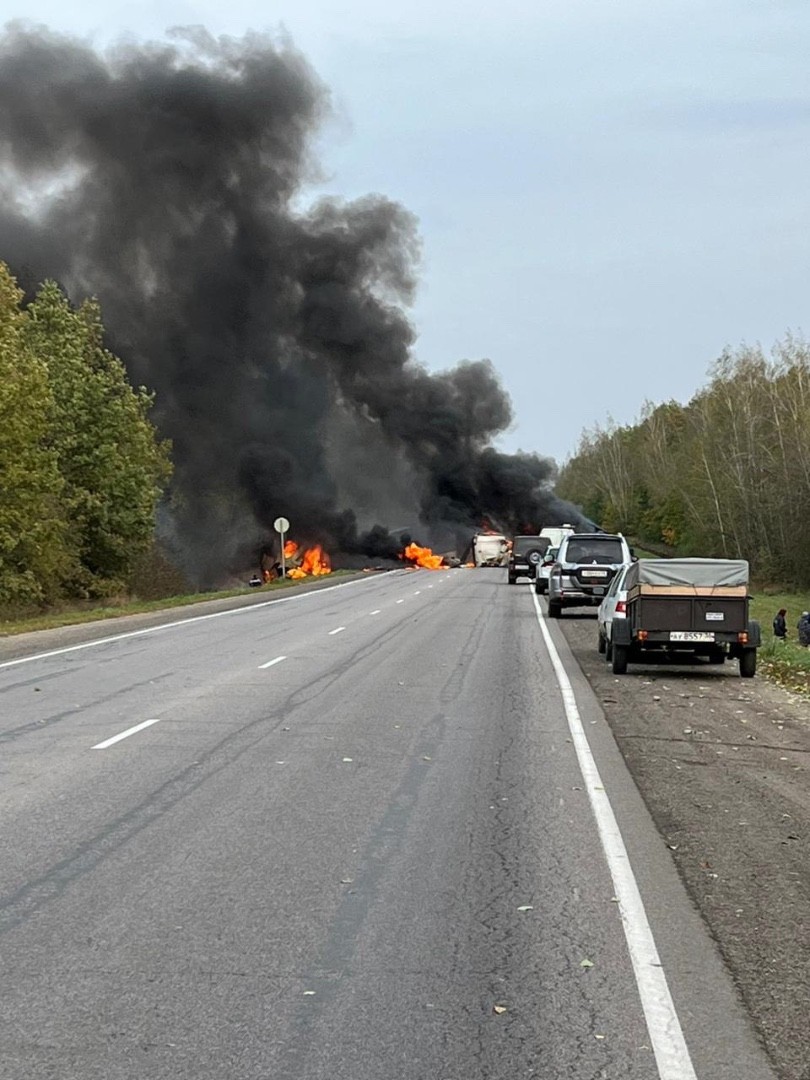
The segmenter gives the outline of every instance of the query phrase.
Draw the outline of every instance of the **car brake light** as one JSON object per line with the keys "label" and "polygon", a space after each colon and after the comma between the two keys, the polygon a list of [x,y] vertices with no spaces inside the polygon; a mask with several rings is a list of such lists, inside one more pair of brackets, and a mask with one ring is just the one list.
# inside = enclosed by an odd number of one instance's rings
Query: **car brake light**
{"label": "car brake light", "polygon": [[615,612],[618,614],[622,614],[626,613],[626,601],[619,601],[616,603]]}
{"label": "car brake light", "polygon": [[742,632],[738,632],[737,638],[739,643],[744,644],[748,644],[748,633],[744,631]]}
{"label": "car brake light", "polygon": [[637,633],[637,637],[639,641],[646,641],[648,637],[648,631],[643,629],[639,629]]}

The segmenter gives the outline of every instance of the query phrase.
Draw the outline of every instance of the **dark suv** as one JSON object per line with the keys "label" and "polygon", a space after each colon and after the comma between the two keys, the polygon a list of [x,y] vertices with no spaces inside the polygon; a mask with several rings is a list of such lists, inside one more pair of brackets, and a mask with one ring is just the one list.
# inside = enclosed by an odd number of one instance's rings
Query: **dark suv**
{"label": "dark suv", "polygon": [[599,606],[603,599],[614,576],[621,567],[632,561],[633,554],[622,534],[595,533],[587,534],[580,533],[565,537],[561,543],[548,581],[548,613],[550,618],[559,618],[563,607]]}
{"label": "dark suv", "polygon": [[514,537],[508,563],[508,584],[515,584],[519,576],[526,576],[534,579],[537,565],[541,562],[545,551],[549,547],[551,542],[548,538],[537,535],[522,535]]}

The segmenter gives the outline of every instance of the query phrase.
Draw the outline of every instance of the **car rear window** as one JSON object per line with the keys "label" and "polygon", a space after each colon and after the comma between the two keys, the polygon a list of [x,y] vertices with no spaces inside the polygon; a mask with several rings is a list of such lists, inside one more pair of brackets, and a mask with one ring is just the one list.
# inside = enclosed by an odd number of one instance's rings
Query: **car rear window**
{"label": "car rear window", "polygon": [[575,540],[569,543],[565,555],[565,561],[569,563],[595,562],[601,564],[616,564],[624,561],[623,547],[620,540],[606,539]]}
{"label": "car rear window", "polygon": [[531,536],[519,536],[514,539],[513,550],[515,554],[524,554],[531,550],[538,550],[543,552],[550,546],[550,541],[547,537]]}

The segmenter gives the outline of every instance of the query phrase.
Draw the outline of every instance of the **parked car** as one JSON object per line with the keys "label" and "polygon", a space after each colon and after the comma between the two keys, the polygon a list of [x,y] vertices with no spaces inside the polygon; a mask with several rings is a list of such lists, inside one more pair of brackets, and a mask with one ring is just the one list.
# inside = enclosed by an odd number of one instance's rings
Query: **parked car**
{"label": "parked car", "polygon": [[544,553],[550,545],[550,541],[537,535],[520,535],[514,537],[508,563],[508,584],[515,584],[519,575],[534,578],[535,574],[535,568],[542,560]]}
{"label": "parked car", "polygon": [[548,581],[551,569],[556,559],[558,547],[550,547],[546,551],[541,561],[536,566],[535,589],[535,594],[542,595],[546,593],[548,586]]}
{"label": "parked car", "polygon": [[616,573],[624,566],[632,561],[633,554],[624,536],[620,534],[596,533],[579,533],[566,536],[560,545],[555,563],[551,569],[548,585],[548,614],[550,618],[559,618],[564,607],[599,607]]}
{"label": "parked car", "polygon": [[627,590],[625,586],[625,582],[630,563],[621,569],[613,578],[607,592],[598,609],[597,616],[598,638],[597,645],[599,653],[603,654],[610,651],[613,620],[626,617]]}

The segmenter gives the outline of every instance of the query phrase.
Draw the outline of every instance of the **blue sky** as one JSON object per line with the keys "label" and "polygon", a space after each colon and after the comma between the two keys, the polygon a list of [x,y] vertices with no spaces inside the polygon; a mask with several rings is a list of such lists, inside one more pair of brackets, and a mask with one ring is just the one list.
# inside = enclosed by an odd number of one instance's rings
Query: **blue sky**
{"label": "blue sky", "polygon": [[[324,175],[311,190],[352,197],[376,190],[402,202],[419,217],[423,244],[422,282],[413,314],[419,333],[416,358],[435,371],[464,358],[490,357],[514,400],[515,424],[500,442],[505,450],[535,450],[562,460],[575,449],[582,430],[612,418],[633,421],[645,400],[687,399],[704,383],[708,366],[727,344],[762,342],[766,347],[788,330],[807,329],[810,223],[810,5],[804,0],[508,0],[492,3],[413,0],[400,8],[364,0],[247,3],[195,0],[142,3],[45,1],[37,6],[36,21],[104,44],[119,37],[158,38],[173,25],[201,24],[216,35],[283,29],[308,58],[332,91],[335,114],[320,136],[318,151]],[[1,21],[27,16],[19,0],[0,0]]]}

